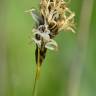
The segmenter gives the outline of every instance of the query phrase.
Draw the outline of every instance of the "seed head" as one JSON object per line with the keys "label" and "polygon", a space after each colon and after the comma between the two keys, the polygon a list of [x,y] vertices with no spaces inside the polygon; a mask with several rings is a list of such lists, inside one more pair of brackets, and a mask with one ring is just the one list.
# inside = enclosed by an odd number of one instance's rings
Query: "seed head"
{"label": "seed head", "polygon": [[73,32],[74,33],[75,33],[74,28],[74,16],[75,16],[74,12],[73,12],[67,7],[67,3],[63,0],[40,0],[40,9],[38,13],[35,9],[28,10],[30,11],[27,12],[30,12],[32,16],[36,23],[36,27],[32,30],[34,35],[33,39],[37,46],[40,48],[43,46],[45,48],[52,50],[56,50],[58,47],[57,43],[52,39],[61,31],[64,30],[64,31],[68,30]]}

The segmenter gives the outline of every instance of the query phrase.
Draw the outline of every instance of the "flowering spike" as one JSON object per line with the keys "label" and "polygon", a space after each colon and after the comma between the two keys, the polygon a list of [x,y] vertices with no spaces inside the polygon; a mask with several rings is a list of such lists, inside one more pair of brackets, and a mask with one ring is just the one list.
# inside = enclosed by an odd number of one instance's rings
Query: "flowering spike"
{"label": "flowering spike", "polygon": [[34,35],[33,40],[36,44],[36,49],[35,53],[37,68],[36,73],[36,77],[35,82],[37,79],[37,75],[39,74],[41,65],[42,65],[43,61],[45,58],[46,53],[47,49],[52,50],[56,50],[58,47],[57,43],[53,40],[54,37],[63,30],[68,30],[73,32],[74,33],[75,33],[74,26],[75,28],[74,23],[74,21],[75,13],[70,10],[67,6],[67,2],[66,2],[63,0],[40,0],[40,8],[39,13],[38,15],[35,9],[28,10],[30,11],[27,12],[30,12],[32,16],[35,21],[37,26],[33,29]]}

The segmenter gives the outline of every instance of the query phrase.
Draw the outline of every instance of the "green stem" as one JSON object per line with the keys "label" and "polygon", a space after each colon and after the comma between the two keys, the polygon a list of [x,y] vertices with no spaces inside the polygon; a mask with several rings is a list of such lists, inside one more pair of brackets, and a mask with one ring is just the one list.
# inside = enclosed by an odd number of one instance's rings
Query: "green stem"
{"label": "green stem", "polygon": [[38,47],[38,61],[36,65],[36,70],[35,79],[34,83],[32,96],[36,96],[36,90],[37,82],[39,78],[41,66],[40,65],[40,61],[39,63],[40,59],[40,49]]}

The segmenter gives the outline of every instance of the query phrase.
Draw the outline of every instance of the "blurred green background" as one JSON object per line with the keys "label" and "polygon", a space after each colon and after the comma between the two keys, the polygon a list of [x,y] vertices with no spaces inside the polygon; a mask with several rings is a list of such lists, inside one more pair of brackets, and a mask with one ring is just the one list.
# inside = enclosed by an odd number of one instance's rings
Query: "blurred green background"
{"label": "blurred green background", "polygon": [[[40,79],[38,83],[38,89],[37,96],[96,96],[96,0],[71,0],[71,2],[69,5],[72,11],[76,12],[76,34],[70,33],[72,32],[62,32],[55,38],[58,43],[60,49],[56,52],[52,52],[48,50],[46,58],[42,67],[41,75]],[[31,44],[32,28],[34,25],[34,21],[30,15],[25,13],[24,11],[31,9],[29,8],[34,8],[38,9],[39,0],[0,0],[0,96],[32,96],[32,91],[35,73],[35,59],[34,55],[35,45],[33,42]]]}

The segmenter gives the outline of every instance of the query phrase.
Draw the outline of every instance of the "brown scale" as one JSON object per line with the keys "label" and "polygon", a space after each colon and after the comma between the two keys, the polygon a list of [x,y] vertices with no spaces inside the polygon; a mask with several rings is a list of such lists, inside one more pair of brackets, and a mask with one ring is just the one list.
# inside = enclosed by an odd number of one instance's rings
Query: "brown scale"
{"label": "brown scale", "polygon": [[[46,48],[42,46],[40,49],[39,55],[40,54],[39,60],[40,66],[41,66],[45,58],[47,49]],[[35,55],[36,59],[36,65],[38,62],[38,46],[36,45]]]}
{"label": "brown scale", "polygon": [[48,27],[50,31],[50,38],[54,38],[58,33],[58,25],[53,22],[52,21],[49,25],[49,27]]}
{"label": "brown scale", "polygon": [[[41,47],[39,48],[40,50],[39,54],[40,54],[39,60],[40,66],[45,58],[46,53],[47,49],[45,47],[45,43],[43,42],[43,38],[38,34],[36,34],[35,37],[37,40],[41,40]],[[35,55],[36,59],[36,65],[38,62],[38,46],[36,45]],[[45,30],[45,26],[43,26],[38,29],[40,32],[44,32]]]}

